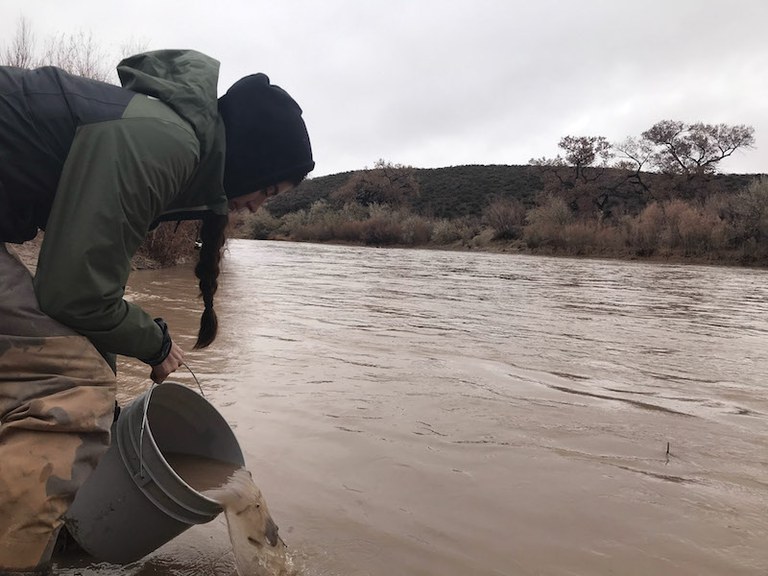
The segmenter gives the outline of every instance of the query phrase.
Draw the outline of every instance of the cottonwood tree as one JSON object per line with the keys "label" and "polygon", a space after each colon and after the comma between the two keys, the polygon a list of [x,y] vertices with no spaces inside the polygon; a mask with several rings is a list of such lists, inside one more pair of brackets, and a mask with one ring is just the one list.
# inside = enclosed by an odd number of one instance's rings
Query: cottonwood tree
{"label": "cottonwood tree", "polygon": [[[613,146],[619,160],[615,166],[631,172],[628,181],[650,197],[659,200],[674,197],[694,198],[703,196],[713,191],[714,181],[711,177],[718,172],[719,164],[740,149],[754,148],[754,128],[744,125],[708,124],[703,123],[687,124],[681,121],[665,120],[657,123],[643,133],[639,139],[630,138]],[[651,173],[658,173],[660,177],[653,177]]]}
{"label": "cottonwood tree", "polygon": [[[565,162],[574,168],[574,175],[576,179],[586,182],[590,180],[590,176],[586,173],[586,168],[595,166],[605,167],[612,156],[610,144],[604,136],[566,136],[560,140],[558,146],[565,151]],[[598,178],[593,175],[591,179]]]}
{"label": "cottonwood tree", "polygon": [[611,188],[608,182],[610,174],[607,170],[613,154],[612,147],[604,136],[579,136],[567,135],[559,141],[558,146],[563,152],[554,158],[542,158],[530,160],[529,164],[541,167],[545,177],[545,190],[551,193],[559,192],[565,195],[566,200],[572,210],[582,213],[595,209],[602,213],[609,198],[608,192]]}
{"label": "cottonwood tree", "polygon": [[645,201],[655,199],[651,184],[645,173],[651,169],[654,148],[650,142],[641,138],[628,137],[623,141],[612,145],[615,157],[614,167],[625,174],[625,181],[631,192],[636,192],[642,195]]}
{"label": "cottonwood tree", "polygon": [[562,137],[557,146],[563,150],[564,157],[559,154],[554,158],[550,159],[544,157],[530,160],[531,165],[562,168],[573,168],[571,180],[589,181],[590,177],[586,172],[586,168],[596,166],[606,166],[612,156],[611,145],[604,136],[569,136]]}
{"label": "cottonwood tree", "polygon": [[559,146],[565,153],[552,159],[543,158],[530,160],[530,164],[543,167],[549,176],[549,191],[563,194],[572,209],[583,212],[586,199],[604,215],[612,199],[638,197],[644,201],[669,199],[674,197],[695,198],[712,191],[715,184],[712,175],[716,174],[721,162],[739,150],[754,148],[754,129],[746,125],[710,124],[700,123],[688,124],[680,121],[664,120],[655,124],[638,138],[630,137],[619,143],[611,144],[601,136],[584,137],[566,136],[560,140]]}
{"label": "cottonwood tree", "polygon": [[702,123],[688,124],[678,121],[664,120],[657,123],[648,130],[642,133],[642,138],[655,148],[650,160],[660,172],[667,174],[678,174],[690,176],[714,174],[720,162],[738,150],[753,148],[755,142],[754,128],[746,125],[706,124]]}

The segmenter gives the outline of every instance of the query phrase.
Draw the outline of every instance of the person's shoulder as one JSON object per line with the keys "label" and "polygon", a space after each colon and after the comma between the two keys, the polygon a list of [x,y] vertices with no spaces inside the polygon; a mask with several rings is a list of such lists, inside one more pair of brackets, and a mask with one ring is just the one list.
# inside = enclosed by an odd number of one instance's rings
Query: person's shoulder
{"label": "person's shoulder", "polygon": [[141,94],[136,94],[126,108],[120,120],[124,128],[133,133],[141,134],[144,140],[160,140],[174,143],[174,148],[187,149],[198,157],[200,153],[200,143],[192,126],[180,116],[169,106],[158,99]]}
{"label": "person's shoulder", "polygon": [[161,123],[166,123],[178,126],[194,137],[195,132],[192,126],[180,116],[169,106],[160,100],[156,98],[142,94],[137,94],[131,99],[122,116],[122,119],[146,119],[155,120]]}

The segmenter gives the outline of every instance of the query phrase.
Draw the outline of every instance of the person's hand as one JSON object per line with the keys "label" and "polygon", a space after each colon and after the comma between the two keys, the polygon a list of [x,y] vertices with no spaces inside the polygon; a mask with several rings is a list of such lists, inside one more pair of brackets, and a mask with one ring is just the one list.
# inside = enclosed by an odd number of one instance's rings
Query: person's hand
{"label": "person's hand", "polygon": [[181,366],[184,358],[184,354],[181,348],[174,342],[171,343],[171,348],[166,358],[162,363],[157,365],[152,368],[151,377],[152,381],[159,384],[163,382],[167,377]]}

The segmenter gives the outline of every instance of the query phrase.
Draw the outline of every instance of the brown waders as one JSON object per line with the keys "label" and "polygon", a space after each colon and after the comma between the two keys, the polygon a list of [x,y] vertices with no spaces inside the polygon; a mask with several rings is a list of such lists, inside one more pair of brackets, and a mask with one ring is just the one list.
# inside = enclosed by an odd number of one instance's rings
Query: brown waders
{"label": "brown waders", "polygon": [[104,359],[87,339],[40,312],[34,293],[31,275],[21,262],[0,243],[0,571],[20,571],[41,568],[48,564],[64,514],[82,483],[95,467],[108,446],[110,429],[114,414],[115,376]]}

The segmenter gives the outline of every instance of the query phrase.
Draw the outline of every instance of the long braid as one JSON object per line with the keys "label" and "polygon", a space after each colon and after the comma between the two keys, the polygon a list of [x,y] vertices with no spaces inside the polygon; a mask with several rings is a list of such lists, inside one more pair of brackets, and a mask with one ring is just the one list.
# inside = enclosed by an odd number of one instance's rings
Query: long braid
{"label": "long braid", "polygon": [[201,318],[199,331],[195,349],[204,348],[210,345],[216,338],[218,326],[218,321],[213,306],[213,299],[218,286],[217,280],[220,270],[220,263],[226,238],[226,230],[228,222],[228,215],[207,214],[203,219],[200,233],[201,245],[198,262],[195,268],[195,274],[199,281],[200,294],[204,304],[204,310]]}

